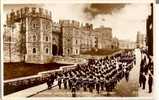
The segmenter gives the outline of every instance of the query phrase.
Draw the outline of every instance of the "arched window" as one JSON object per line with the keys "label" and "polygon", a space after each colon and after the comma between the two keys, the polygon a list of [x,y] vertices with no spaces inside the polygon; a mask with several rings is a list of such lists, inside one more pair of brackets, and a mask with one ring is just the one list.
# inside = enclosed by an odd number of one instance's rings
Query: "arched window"
{"label": "arched window", "polygon": [[33,29],[37,28],[36,27],[36,23],[33,24]]}
{"label": "arched window", "polygon": [[68,51],[67,49],[69,55],[70,51],[68,48]]}
{"label": "arched window", "polygon": [[50,53],[49,52],[48,48],[45,49],[46,54]]}
{"label": "arched window", "polygon": [[48,35],[47,37],[46,35],[46,41],[50,40],[49,39]]}
{"label": "arched window", "polygon": [[76,40],[76,44],[78,44],[78,40]]}
{"label": "arched window", "polygon": [[55,41],[55,38],[53,36],[53,41]]}
{"label": "arched window", "polygon": [[78,54],[78,49],[76,49],[76,54]]}
{"label": "arched window", "polygon": [[32,51],[35,55],[36,52],[36,48],[33,48]]}

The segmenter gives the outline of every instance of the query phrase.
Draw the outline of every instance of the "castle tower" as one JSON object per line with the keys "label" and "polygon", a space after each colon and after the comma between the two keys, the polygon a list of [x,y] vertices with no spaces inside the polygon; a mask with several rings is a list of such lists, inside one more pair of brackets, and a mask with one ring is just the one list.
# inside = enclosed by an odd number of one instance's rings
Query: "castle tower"
{"label": "castle tower", "polygon": [[62,42],[63,46],[62,45],[63,49],[63,55],[67,56],[74,55],[79,55],[80,53],[80,37],[79,24],[80,26],[79,22],[72,20],[61,20],[60,23],[62,25],[62,29],[63,43]]}
{"label": "castle tower", "polygon": [[26,49],[27,52],[26,57],[26,61],[32,63],[44,63],[48,62],[49,58],[51,61],[52,55],[52,22],[51,17],[48,12],[48,11],[41,8],[28,8],[31,9],[31,13],[30,11],[29,14],[31,16],[26,16]]}
{"label": "castle tower", "polygon": [[11,27],[14,26],[15,23],[19,23],[20,25],[20,39],[21,39],[19,44],[20,52],[19,50],[21,57],[22,61],[24,61],[28,63],[45,63],[49,62],[50,59],[52,59],[52,24],[51,13],[46,10],[39,8],[31,7],[33,8],[26,7],[25,8],[21,8],[21,9],[16,11],[12,10],[10,14],[7,15],[7,27]]}

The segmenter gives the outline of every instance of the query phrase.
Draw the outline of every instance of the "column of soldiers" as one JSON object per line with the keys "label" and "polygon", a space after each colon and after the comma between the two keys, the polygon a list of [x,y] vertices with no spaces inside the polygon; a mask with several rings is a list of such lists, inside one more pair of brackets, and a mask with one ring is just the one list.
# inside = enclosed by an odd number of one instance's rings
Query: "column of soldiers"
{"label": "column of soldiers", "polygon": [[[140,87],[143,87],[141,88],[145,90],[146,81],[148,83],[148,87],[149,91],[147,92],[151,93],[152,92],[153,78],[153,63],[152,59],[148,54],[146,51],[147,50],[141,50],[141,53],[143,58],[141,60],[140,66],[140,70],[139,83]],[[148,77],[148,78],[145,77],[149,76]]]}
{"label": "column of soldiers", "polygon": [[76,92],[80,90],[81,89],[84,91],[94,92],[94,89],[98,94],[102,91],[106,91],[108,93],[112,91],[120,80],[125,76],[126,76],[126,80],[128,81],[128,74],[132,68],[134,66],[130,65],[133,60],[134,59],[131,59],[134,56],[127,56],[127,58],[131,58],[126,60],[122,58],[121,54],[116,54],[118,55],[113,56],[108,59],[108,57],[106,57],[102,59],[90,59],[87,64],[85,64],[77,65],[75,69],[67,71],[68,72],[59,73],[57,76],[58,86],[60,90],[63,83],[63,89],[70,89],[72,93],[73,98],[74,97],[76,96]]}

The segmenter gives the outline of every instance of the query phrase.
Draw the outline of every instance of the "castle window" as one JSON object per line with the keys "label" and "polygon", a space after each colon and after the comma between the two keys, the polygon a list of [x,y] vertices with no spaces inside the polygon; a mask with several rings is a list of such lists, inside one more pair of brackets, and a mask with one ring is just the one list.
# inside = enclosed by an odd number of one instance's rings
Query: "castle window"
{"label": "castle window", "polygon": [[36,52],[36,48],[33,48],[32,50],[35,55]]}
{"label": "castle window", "polygon": [[50,53],[49,52],[48,48],[45,49],[46,54]]}
{"label": "castle window", "polygon": [[67,49],[69,55],[70,51],[68,48],[68,51]]}
{"label": "castle window", "polygon": [[46,37],[46,41],[50,40],[49,39],[47,35]]}
{"label": "castle window", "polygon": [[36,24],[34,22],[33,27],[34,28],[36,28]]}
{"label": "castle window", "polygon": [[36,37],[37,36],[33,35],[33,41],[36,41]]}
{"label": "castle window", "polygon": [[78,44],[78,41],[76,39],[76,44]]}
{"label": "castle window", "polygon": [[48,29],[48,24],[50,23],[46,23],[46,25],[45,29]]}
{"label": "castle window", "polygon": [[76,54],[78,54],[78,49],[76,49]]}
{"label": "castle window", "polygon": [[53,38],[53,41],[55,41],[55,38]]}

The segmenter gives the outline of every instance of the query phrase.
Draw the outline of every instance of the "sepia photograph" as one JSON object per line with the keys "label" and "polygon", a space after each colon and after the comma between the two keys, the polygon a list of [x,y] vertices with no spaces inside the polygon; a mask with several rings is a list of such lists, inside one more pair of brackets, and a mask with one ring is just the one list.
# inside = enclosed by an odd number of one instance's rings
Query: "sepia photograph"
{"label": "sepia photograph", "polygon": [[49,3],[28,4],[3,4],[3,29],[3,75],[3,94],[6,99],[23,97],[21,98],[62,97],[69,97],[73,98],[82,97],[143,97],[153,98],[154,92],[154,70],[153,47],[154,22],[153,18],[154,12],[154,2],[138,3],[86,3]]}

